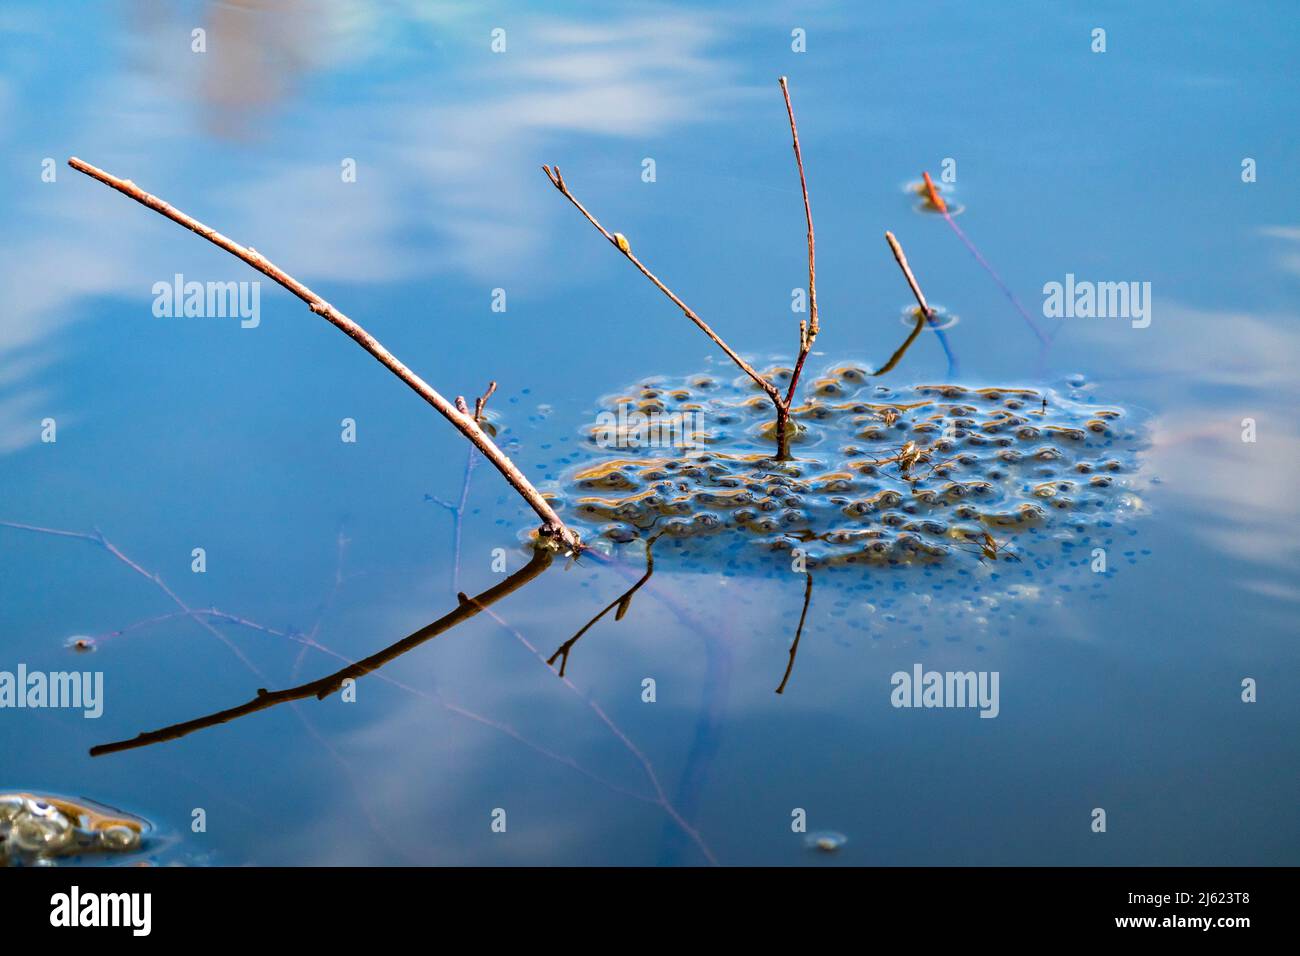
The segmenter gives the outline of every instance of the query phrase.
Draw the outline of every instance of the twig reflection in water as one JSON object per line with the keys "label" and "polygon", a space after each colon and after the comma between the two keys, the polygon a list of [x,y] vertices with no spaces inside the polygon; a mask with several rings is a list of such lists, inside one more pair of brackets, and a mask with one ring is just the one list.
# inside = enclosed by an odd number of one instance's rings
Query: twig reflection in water
{"label": "twig reflection in water", "polygon": [[[703,789],[708,762],[716,749],[730,679],[730,655],[721,640],[669,595],[654,587],[651,578],[653,565],[648,558],[647,569],[634,584],[632,592],[644,586],[692,633],[701,639],[705,654],[705,677],[704,700],[696,726],[696,732],[683,769],[675,801],[668,798],[651,763],[595,701],[583,695],[561,670],[558,674],[565,687],[582,699],[641,764],[656,793],[649,801],[660,805],[668,817],[663,862],[672,862],[678,849],[673,840],[685,835],[712,864],[717,862],[698,832],[689,822]],[[447,507],[458,530],[463,523],[474,466],[475,452],[470,448],[458,506],[428,494],[426,498]],[[542,663],[553,670],[554,655],[548,662],[524,635],[489,607],[486,614],[531,652]],[[634,573],[620,562],[607,558],[597,549],[586,549],[582,556],[589,557],[628,577]],[[459,581],[461,552],[456,534],[455,575]]]}
{"label": "twig reflection in water", "polygon": [[659,532],[645,540],[646,572],[629,589],[619,596],[591,619],[576,633],[559,647],[545,662],[550,666],[554,666],[556,659],[561,658],[559,676],[564,677],[569,655],[574,645],[587,631],[610,611],[616,608],[615,621],[621,621],[631,605],[631,601],[636,592],[649,581],[654,572],[653,553],[653,545],[663,532]]}
{"label": "twig reflection in water", "polygon": [[[159,574],[147,571],[110,541],[97,529],[92,533],[51,528],[16,522],[0,521],[1,527],[58,537],[86,541],[98,546],[139,575],[155,584],[180,610],[179,615],[191,619],[222,642],[253,675],[264,681],[266,677],[229,638],[214,627],[207,612],[190,607],[164,582]],[[294,713],[305,729],[332,758],[346,777],[370,829],[388,847],[401,855],[406,855],[380,825],[378,819],[371,808],[351,766],[295,704],[293,708]],[[139,625],[132,625],[122,630],[129,630]]]}
{"label": "twig reflection in water", "polygon": [[788,663],[782,681],[774,693],[783,694],[791,675],[811,600],[813,588],[813,576],[811,570],[805,570],[806,581],[803,606],[795,636],[790,649]]}
{"label": "twig reflection in water", "polygon": [[[133,739],[94,747],[90,752],[95,756],[167,741],[283,703],[291,703],[296,714],[296,702],[311,696],[323,697],[337,690],[344,679],[369,673],[386,662],[471,617],[540,574],[550,564],[550,553],[538,549],[527,566],[475,599],[463,596],[456,610],[371,657],[348,665],[325,678],[279,692],[261,692],[248,703],[140,735]],[[667,796],[650,761],[595,701],[588,699],[566,678],[563,683],[586,703],[643,767],[655,795],[649,796],[631,791],[590,771],[573,759],[530,741],[509,726],[442,699],[440,694],[435,698],[445,709],[495,728],[540,753],[621,794],[659,806],[711,864],[718,861],[699,833],[686,821]],[[2,521],[0,526],[89,541],[101,545],[118,559],[162,588],[183,609],[175,614],[156,616],[109,633],[111,637],[172,618],[187,617],[199,622],[237,652],[233,644],[211,625],[211,620],[221,620],[290,640],[343,660],[347,659],[311,636],[294,635],[215,608],[203,609],[190,608],[155,575],[146,571],[100,535]],[[349,766],[344,766],[362,807],[377,835],[389,846],[407,856],[377,825]],[[534,646],[495,612],[488,612],[495,622],[512,633],[538,659],[546,663]],[[297,714],[313,735],[342,764],[342,758],[309,724],[305,715]],[[376,675],[407,691],[426,697],[430,695],[382,675]],[[257,677],[266,678],[259,670],[253,670]]]}
{"label": "twig reflection in water", "polygon": [[344,682],[367,674],[479,613],[486,604],[493,603],[516,590],[537,576],[549,566],[551,558],[549,552],[537,549],[530,563],[475,599],[463,597],[455,610],[378,652],[315,681],[275,692],[260,688],[254,698],[246,703],[198,718],[140,734],[132,739],[91,747],[90,756],[99,756],[177,739],[188,734],[284,703],[314,697],[321,700],[340,690]]}

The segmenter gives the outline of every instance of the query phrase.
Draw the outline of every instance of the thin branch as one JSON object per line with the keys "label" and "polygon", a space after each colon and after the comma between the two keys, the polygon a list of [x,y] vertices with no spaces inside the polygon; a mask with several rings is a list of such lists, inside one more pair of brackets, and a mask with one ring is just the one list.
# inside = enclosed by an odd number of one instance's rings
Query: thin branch
{"label": "thin branch", "polygon": [[716,344],[777,404],[781,401],[780,391],[742,358],[703,320],[654,274],[641,261],[632,251],[627,239],[620,234],[608,232],[600,223],[570,191],[557,166],[551,167],[543,164],[542,168],[551,182],[616,249],[620,252],[648,279],[681,310],[686,317],[690,320]]}
{"label": "thin branch", "polygon": [[791,411],[799,381],[807,359],[819,330],[815,283],[815,240],[810,205],[798,136],[797,127],[789,94],[787,77],[781,76],[779,80],[786,106],[791,129],[793,146],[806,215],[809,268],[809,320],[799,322],[800,347],[783,405],[778,405],[776,426],[778,447],[778,458],[785,459],[789,457],[790,425]]}
{"label": "thin branch", "polygon": [[810,343],[819,332],[818,313],[815,286],[815,239],[809,198],[796,123],[789,93],[787,77],[782,76],[779,80],[786,106],[791,128],[794,152],[800,179],[807,224],[807,237],[809,264],[809,315],[808,336]]}
{"label": "thin branch", "polygon": [[477,399],[474,414],[474,418],[477,423],[482,424],[485,407],[487,402],[497,389],[497,382],[494,380],[489,383],[488,388],[484,394]]}
{"label": "thin branch", "polygon": [[547,501],[491,439],[468,412],[459,410],[399,360],[363,328],[300,282],[288,275],[251,247],[245,247],[141,189],[129,180],[122,180],[73,156],[68,162],[71,167],[111,187],[222,248],[285,288],[306,303],[310,309],[344,332],[437,410],[489,460],[543,521],[538,536],[544,540],[554,539],[567,551],[579,550],[581,546],[577,535],[567,527]]}
{"label": "thin branch", "polygon": [[920,288],[901,247],[892,232],[886,231],[885,236],[917,302],[921,309],[923,314],[927,319],[932,318],[933,312]]}
{"label": "thin branch", "polygon": [[815,238],[808,191],[795,118],[788,88],[788,79],[782,75],[779,81],[787,109],[806,217],[809,269],[809,317],[806,323],[800,322],[800,350],[785,400],[787,407],[792,404],[798,381],[807,357],[819,332],[819,319],[815,283]]}
{"label": "thin branch", "polygon": [[819,330],[815,283],[815,243],[810,204],[797,130],[786,77],[780,77],[779,81],[787,109],[806,216],[809,266],[809,320],[800,322],[800,338],[798,356],[784,397],[779,387],[764,377],[740,356],[706,323],[634,255],[626,237],[620,233],[612,233],[603,226],[570,191],[558,166],[541,166],[549,180],[609,242],[668,298],[768,395],[776,411],[777,460],[789,460],[790,414],[801,373]]}
{"label": "thin branch", "polygon": [[949,212],[948,207],[946,202],[939,193],[932,180],[928,172],[923,172],[924,188],[928,199],[931,205],[939,212],[945,214]]}

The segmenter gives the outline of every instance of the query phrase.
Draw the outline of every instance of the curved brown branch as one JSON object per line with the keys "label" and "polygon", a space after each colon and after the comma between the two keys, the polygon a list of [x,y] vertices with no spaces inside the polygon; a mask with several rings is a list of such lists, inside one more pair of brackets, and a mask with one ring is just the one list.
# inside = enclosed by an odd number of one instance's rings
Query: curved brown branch
{"label": "curved brown branch", "polygon": [[537,548],[528,564],[493,587],[474,598],[461,595],[456,609],[408,636],[376,653],[315,681],[274,692],[260,688],[253,699],[241,705],[153,731],[142,733],[132,739],[95,746],[89,751],[92,757],[138,748],[177,739],[199,730],[220,724],[288,702],[312,697],[323,699],[338,691],[346,679],[355,679],[376,670],[405,653],[477,615],[488,606],[517,590],[545,571],[552,561],[551,552]]}
{"label": "curved brown branch", "polygon": [[483,430],[472,414],[458,409],[399,360],[361,326],[250,247],[243,246],[138,187],[132,181],[121,179],[73,156],[67,161],[71,167],[105,184],[204,238],[235,256],[300,298],[309,308],[345,333],[437,410],[487,458],[543,521],[538,540],[557,543],[563,551],[576,551],[581,547],[578,535],[567,527],[547,501]]}

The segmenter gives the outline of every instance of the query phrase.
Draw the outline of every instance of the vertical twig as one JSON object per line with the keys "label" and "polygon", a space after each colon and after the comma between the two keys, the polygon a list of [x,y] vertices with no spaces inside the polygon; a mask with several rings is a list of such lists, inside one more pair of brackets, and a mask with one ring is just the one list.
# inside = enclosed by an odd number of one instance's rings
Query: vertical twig
{"label": "vertical twig", "polygon": [[806,217],[809,279],[809,317],[806,325],[801,322],[800,353],[786,398],[787,406],[791,404],[799,376],[806,358],[820,329],[815,282],[815,238],[808,191],[795,118],[789,93],[787,77],[781,76],[779,80],[786,106],[792,134],[793,149],[796,160]]}
{"label": "vertical twig", "polygon": [[777,460],[790,460],[788,430],[790,413],[801,372],[819,329],[815,284],[815,241],[808,193],[795,120],[786,77],[780,77],[779,81],[787,108],[806,215],[809,264],[809,320],[800,323],[800,343],[798,355],[787,392],[783,396],[777,385],[767,379],[742,358],[692,309],[664,283],[633,253],[626,237],[620,233],[608,231],[570,191],[558,166],[543,165],[542,169],[553,186],[630,262],[667,297],[743,371],[747,374],[770,399],[776,411]]}
{"label": "vertical twig", "polygon": [[487,391],[482,396],[477,399],[474,416],[476,422],[482,424],[486,403],[497,389],[497,382],[494,380],[489,383]]}
{"label": "vertical twig", "polygon": [[242,260],[304,301],[314,313],[320,315],[350,337],[430,404],[467,438],[498,470],[542,520],[539,541],[557,543],[561,550],[575,551],[581,548],[578,536],[566,526],[546,500],[482,429],[472,415],[455,407],[440,394],[399,360],[363,328],[300,282],[288,275],[255,250],[241,245],[136,186],[132,181],[120,179],[73,156],[68,162],[71,167],[107,185],[197,234]]}
{"label": "vertical twig", "polygon": [[779,80],[791,128],[793,146],[806,216],[809,282],[809,319],[800,323],[800,348],[784,403],[777,408],[778,458],[788,458],[789,418],[797,386],[806,361],[820,328],[815,285],[815,238],[808,191],[795,118],[788,88],[788,79],[783,75]]}

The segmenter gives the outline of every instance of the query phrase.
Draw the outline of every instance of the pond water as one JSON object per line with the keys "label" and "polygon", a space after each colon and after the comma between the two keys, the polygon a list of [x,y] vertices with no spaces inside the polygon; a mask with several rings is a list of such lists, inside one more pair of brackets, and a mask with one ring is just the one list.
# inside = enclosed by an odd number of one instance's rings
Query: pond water
{"label": "pond water", "polygon": [[[1294,185],[1297,24],[1287,5],[1092,5],[859,5],[351,4],[126,2],[89,5],[6,4],[0,19],[4,311],[0,325],[0,672],[100,672],[103,709],[0,708],[0,793],[76,795],[150,822],[134,858],[185,864],[1294,864],[1300,861],[1299,566],[1300,200]],[[537,519],[434,411],[287,292],[263,280],[254,315],[159,317],[157,286],[259,279],[231,256],[65,166],[72,154],[138,184],[271,259],[352,316],[444,394],[474,397],[497,380],[488,409],[505,450],[599,548],[578,560],[530,568],[522,542]],[[798,340],[797,295],[808,282],[803,210],[778,75],[789,75],[815,221],[821,330],[803,383],[812,411],[799,475],[762,464],[763,422],[735,368],[552,189],[538,167],[557,162],[577,197],[758,368],[790,365]],[[614,452],[591,444],[602,410],[704,378],[735,402],[699,402],[707,444],[684,512],[613,511],[682,468],[671,448]],[[952,453],[1018,388],[1028,395],[1008,427],[1081,429],[1064,462],[1037,461],[1042,431],[975,451],[977,476],[898,456],[934,440],[881,408],[925,398],[978,411]],[[340,693],[289,701],[166,741],[94,757],[88,751],[325,677],[462,608],[454,622]],[[1047,317],[1045,285],[1138,282],[1145,315]],[[882,235],[894,231],[945,328],[925,328],[891,370],[874,376],[904,340],[911,296]],[[956,497],[908,512],[918,476],[940,497],[953,481],[993,481],[998,499],[984,513]],[[978,706],[924,706],[929,671],[978,674]],[[958,214],[946,222],[910,188],[928,170]],[[510,580],[509,592],[475,615],[457,602]],[[1043,332],[1047,346],[956,232],[959,228]],[[872,555],[868,539],[817,536],[871,527],[893,552]],[[544,663],[607,607],[563,656],[564,678]],[[1016,528],[1020,506],[1040,509],[1046,524]]]}

